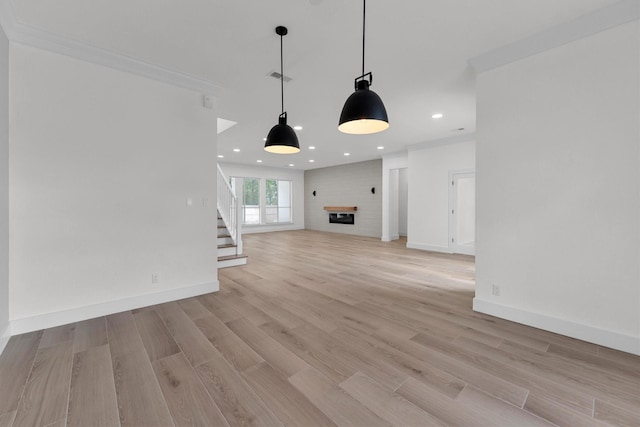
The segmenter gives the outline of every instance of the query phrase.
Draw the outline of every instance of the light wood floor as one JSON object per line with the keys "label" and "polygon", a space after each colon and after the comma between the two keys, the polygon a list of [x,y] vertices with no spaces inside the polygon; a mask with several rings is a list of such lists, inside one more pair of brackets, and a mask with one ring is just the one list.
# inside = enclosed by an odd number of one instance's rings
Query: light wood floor
{"label": "light wood floor", "polygon": [[271,426],[497,426],[559,425],[574,426],[609,425],[640,426],[640,358],[473,312],[471,306],[474,289],[474,259],[466,256],[450,256],[405,249],[400,242],[384,243],[374,239],[305,231],[245,235],[248,266],[220,270],[221,292],[13,337],[0,359],[0,426],[162,426],[169,425],[234,426],[256,425]]}

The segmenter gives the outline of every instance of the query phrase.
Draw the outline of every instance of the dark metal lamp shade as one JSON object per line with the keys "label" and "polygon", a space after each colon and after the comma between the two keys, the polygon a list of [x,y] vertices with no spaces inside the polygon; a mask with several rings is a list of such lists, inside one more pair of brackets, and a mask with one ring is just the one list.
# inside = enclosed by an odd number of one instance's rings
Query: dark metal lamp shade
{"label": "dark metal lamp shade", "polygon": [[380,97],[374,92],[369,89],[369,81],[363,79],[357,82],[356,91],[350,95],[345,103],[341,113],[338,128],[341,132],[349,134],[370,134],[380,132],[386,130],[389,126],[387,113],[384,105]]}
{"label": "dark metal lamp shade", "polygon": [[280,154],[294,154],[300,152],[298,139],[294,131],[287,123],[286,112],[279,116],[279,123],[270,130],[265,143],[264,150],[271,153]]}
{"label": "dark metal lamp shade", "polygon": [[288,29],[283,26],[279,26],[274,30],[280,37],[280,54],[281,70],[280,74],[281,90],[281,100],[282,112],[279,117],[278,124],[273,127],[269,132],[265,142],[264,150],[270,153],[281,154],[294,154],[300,152],[298,139],[293,129],[287,125],[287,114],[284,110],[284,81],[283,58],[283,36],[288,34]]}

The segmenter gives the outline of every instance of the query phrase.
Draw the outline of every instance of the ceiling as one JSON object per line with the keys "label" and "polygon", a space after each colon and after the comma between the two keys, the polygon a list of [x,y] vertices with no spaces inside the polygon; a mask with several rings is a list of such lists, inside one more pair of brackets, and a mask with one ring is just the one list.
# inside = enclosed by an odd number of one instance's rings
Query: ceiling
{"label": "ceiling", "polygon": [[[372,89],[380,95],[386,105],[391,125],[388,131],[373,135],[344,135],[337,130],[338,119],[343,103],[353,90],[353,81],[361,72],[362,1],[352,0],[133,0],[13,0],[13,8],[18,22],[96,47],[207,80],[221,87],[218,97],[218,116],[238,123],[218,135],[218,151],[227,162],[266,166],[308,169],[380,158],[384,154],[404,150],[408,145],[475,132],[475,76],[466,60],[612,4],[618,0],[395,0],[370,0],[367,4],[366,72],[374,72]],[[278,155],[263,152],[263,138],[276,123],[280,110],[280,82],[267,74],[280,68],[279,36],[273,31],[278,24],[288,27],[289,33],[284,39],[284,72],[294,80],[285,84],[285,105],[290,125],[302,125],[303,129],[297,132],[302,151],[293,155]],[[436,112],[445,116],[437,120],[430,117]]]}

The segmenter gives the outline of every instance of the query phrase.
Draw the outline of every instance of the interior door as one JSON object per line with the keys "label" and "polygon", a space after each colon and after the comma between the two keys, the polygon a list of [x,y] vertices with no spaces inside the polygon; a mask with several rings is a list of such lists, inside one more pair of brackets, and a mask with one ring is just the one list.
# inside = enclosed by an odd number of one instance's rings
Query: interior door
{"label": "interior door", "polygon": [[449,241],[449,248],[455,253],[475,255],[475,171],[450,172],[450,183]]}

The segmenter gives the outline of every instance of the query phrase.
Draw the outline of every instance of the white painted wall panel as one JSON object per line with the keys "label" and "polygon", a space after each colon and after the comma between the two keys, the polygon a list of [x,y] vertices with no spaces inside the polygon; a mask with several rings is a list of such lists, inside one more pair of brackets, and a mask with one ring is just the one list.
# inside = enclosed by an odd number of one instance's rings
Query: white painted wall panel
{"label": "white painted wall panel", "polygon": [[[305,171],[305,228],[315,230],[375,237],[381,238],[382,228],[382,159]],[[323,210],[323,206],[357,206],[358,210],[355,214],[355,225],[339,224],[330,224],[328,212]],[[371,193],[371,187],[376,187],[376,194]],[[318,193],[315,197],[311,194],[314,190]]]}
{"label": "white painted wall panel", "polygon": [[0,353],[3,346],[3,333],[7,330],[9,323],[9,208],[9,52],[10,48],[8,39],[0,27]]}
{"label": "white painted wall panel", "polygon": [[[478,75],[477,272],[476,309],[628,351],[640,351],[640,33],[638,20]],[[501,286],[501,296],[492,296],[491,285]]]}
{"label": "white painted wall panel", "polygon": [[[12,321],[27,318],[206,284],[217,285],[216,238],[216,111],[202,107],[202,94],[15,43],[11,51],[10,219],[11,223],[10,302]],[[150,276],[159,272],[160,283],[152,285]],[[191,208],[186,205],[187,196],[195,200]],[[202,204],[203,197],[212,202],[206,207]]]}

